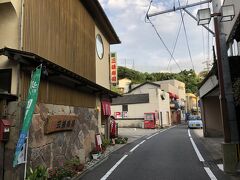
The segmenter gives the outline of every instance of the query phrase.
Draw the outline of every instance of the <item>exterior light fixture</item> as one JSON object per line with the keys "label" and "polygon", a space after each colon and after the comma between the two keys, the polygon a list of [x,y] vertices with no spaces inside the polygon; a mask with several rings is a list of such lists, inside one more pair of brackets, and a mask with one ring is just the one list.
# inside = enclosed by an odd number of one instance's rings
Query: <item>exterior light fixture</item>
{"label": "exterior light fixture", "polygon": [[235,15],[234,5],[224,5],[226,6],[222,6],[221,9],[221,22],[232,21]]}
{"label": "exterior light fixture", "polygon": [[211,13],[210,8],[204,8],[206,9],[202,9],[198,10],[197,15],[197,19],[198,25],[202,25],[209,24],[211,20]]}

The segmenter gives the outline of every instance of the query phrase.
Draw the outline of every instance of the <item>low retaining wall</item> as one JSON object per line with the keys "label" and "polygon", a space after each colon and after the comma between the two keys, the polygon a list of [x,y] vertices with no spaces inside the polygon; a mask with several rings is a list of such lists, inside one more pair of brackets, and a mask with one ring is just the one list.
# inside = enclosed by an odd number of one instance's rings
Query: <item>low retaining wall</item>
{"label": "low retaining wall", "polygon": [[[90,152],[95,146],[95,134],[98,133],[98,122],[96,109],[91,108],[87,108],[47,104],[37,104],[35,110],[32,121],[29,136],[28,161],[28,166],[35,167],[40,164],[51,168],[62,164],[66,161],[78,155],[82,163],[88,161]],[[24,102],[14,102],[8,104],[8,117],[13,122],[10,131],[10,138],[5,147],[5,154],[6,159],[4,164],[5,170],[5,179],[12,179],[19,180],[23,179],[23,172],[24,164],[19,165],[15,168],[12,168],[13,158],[15,151],[17,141],[19,137],[19,133],[22,126],[22,122],[24,110]],[[71,124],[72,130],[67,131],[55,132],[46,135],[45,126],[50,116],[55,117],[63,116],[67,118],[73,116],[77,119]],[[52,127],[53,129],[66,127],[70,121],[63,120],[57,122],[56,126]]]}
{"label": "low retaining wall", "polygon": [[118,127],[123,128],[144,128],[144,120],[116,120],[117,124],[118,122]]}

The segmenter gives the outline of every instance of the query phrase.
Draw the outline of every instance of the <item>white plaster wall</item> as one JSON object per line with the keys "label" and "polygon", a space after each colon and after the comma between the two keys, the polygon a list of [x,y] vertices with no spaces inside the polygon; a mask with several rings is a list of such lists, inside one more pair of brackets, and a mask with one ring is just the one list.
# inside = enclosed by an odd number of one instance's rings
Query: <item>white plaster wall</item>
{"label": "white plaster wall", "polygon": [[129,85],[132,81],[126,78],[122,79],[121,80],[120,78],[118,87],[120,88],[124,88],[124,93],[127,93],[129,90]]}
{"label": "white plaster wall", "polygon": [[[161,96],[164,92],[159,88],[150,84],[145,84],[145,85],[138,88],[130,93],[131,94],[136,94],[149,93],[149,97],[150,101],[149,105],[148,105],[152,111],[149,112],[155,112],[156,109],[159,112],[157,113],[162,112],[163,124],[164,125],[168,125],[170,121],[171,123],[171,119],[169,116],[169,120],[168,122],[167,113],[168,111],[170,114],[170,104],[169,95],[166,91],[165,94],[165,100],[163,100],[162,101]],[[169,84],[164,84],[169,89],[173,88],[174,89],[177,91],[177,89],[173,86]],[[159,115],[159,119],[160,121],[160,117]],[[159,123],[160,125],[160,122]]]}
{"label": "white plaster wall", "polygon": [[118,127],[121,128],[127,128],[125,127],[130,128],[144,128],[144,120],[116,120],[116,123],[118,123]]}
{"label": "white plaster wall", "polygon": [[161,85],[161,89],[165,90],[165,91],[174,93],[178,95],[179,97],[179,99],[181,99],[185,101],[186,100],[185,83],[181,82],[177,80],[173,79],[174,80],[167,80],[154,82]]}
{"label": "white plaster wall", "polygon": [[[160,112],[162,112],[162,121],[164,126],[169,125],[170,122],[171,124],[171,119],[169,116],[169,122],[168,120],[167,113],[168,111],[170,115],[170,108],[169,97],[168,93],[165,92],[165,100],[163,100],[162,101],[161,96],[164,92],[162,90],[155,86],[148,84],[143,85],[145,86],[141,86],[141,87],[136,89],[130,93],[128,94],[141,94],[148,93],[149,95],[149,103],[139,104],[129,104],[128,107],[128,118],[144,118],[144,113],[151,112],[158,112],[159,114],[159,120],[156,124],[160,124]],[[122,112],[122,105],[113,105],[111,106],[112,114],[114,114],[114,112]]]}
{"label": "white plaster wall", "polygon": [[[153,105],[152,105],[149,103],[144,103],[140,104],[129,104],[128,107],[128,118],[144,118],[144,113],[149,112],[155,112],[155,110],[159,109]],[[122,105],[112,105],[111,108],[111,112],[113,116],[114,114],[114,112],[122,112]]]}
{"label": "white plaster wall", "polygon": [[[159,113],[162,112],[162,122],[164,126],[170,125],[171,123],[171,118],[169,115],[169,118],[167,117],[168,113],[167,113],[168,111],[170,115],[170,104],[169,94],[160,90],[159,88]],[[164,101],[161,97],[161,96],[164,92],[165,93],[165,98]],[[159,119],[160,121],[160,117],[159,115]]]}
{"label": "white plaster wall", "polygon": [[[19,48],[19,38],[20,30],[19,21],[21,2],[20,0],[15,0],[10,2],[10,1],[6,3],[6,1],[0,1],[0,48],[7,47],[17,49]],[[5,56],[0,56],[0,69],[12,69],[12,78],[11,93],[16,95],[17,94],[18,76],[17,63],[7,60],[9,59]]]}
{"label": "white plaster wall", "polygon": [[110,45],[106,38],[104,36],[100,31],[96,25],[95,28],[95,36],[96,38],[97,34],[100,34],[102,38],[104,46],[104,55],[102,59],[99,59],[99,58],[96,51],[95,50],[96,56],[96,83],[108,89],[110,89],[110,58],[109,60],[110,52]]}

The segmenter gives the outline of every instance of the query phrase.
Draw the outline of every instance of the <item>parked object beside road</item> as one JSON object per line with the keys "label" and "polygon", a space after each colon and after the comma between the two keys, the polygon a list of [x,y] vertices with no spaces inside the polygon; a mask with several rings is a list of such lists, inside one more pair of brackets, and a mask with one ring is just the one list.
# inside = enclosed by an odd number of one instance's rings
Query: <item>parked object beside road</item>
{"label": "parked object beside road", "polygon": [[188,128],[203,128],[203,124],[201,118],[198,116],[189,116],[188,124]]}

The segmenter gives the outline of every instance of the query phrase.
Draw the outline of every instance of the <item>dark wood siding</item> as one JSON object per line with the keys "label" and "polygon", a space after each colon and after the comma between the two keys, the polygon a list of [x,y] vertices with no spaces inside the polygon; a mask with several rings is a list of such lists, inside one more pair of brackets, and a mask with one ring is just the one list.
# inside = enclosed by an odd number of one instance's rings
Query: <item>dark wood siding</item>
{"label": "dark wood siding", "polygon": [[[40,85],[39,89],[38,102],[50,104],[68,105],[75,106],[85,107],[94,108],[96,105],[96,97],[95,95],[83,93],[78,91],[55,83],[49,82],[46,80],[41,79]],[[25,101],[27,100],[29,84],[30,84],[30,75],[29,73],[21,72],[21,100]]]}
{"label": "dark wood siding", "polygon": [[[96,83],[96,66],[95,62],[96,58],[95,47],[95,24],[93,20],[79,0],[25,0],[23,40],[23,50],[35,53],[59,65],[84,77]],[[95,99],[91,96],[74,91],[65,87],[42,81],[40,88],[39,101],[47,103],[59,104],[80,105],[92,106],[95,102]],[[23,97],[27,90],[29,79],[22,75],[23,76],[22,89]]]}
{"label": "dark wood siding", "polygon": [[24,43],[23,41],[24,50],[32,52],[52,61],[57,64],[70,70],[95,82],[95,26],[94,21],[82,5],[79,0],[25,0],[24,27]]}

